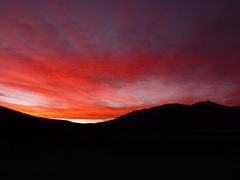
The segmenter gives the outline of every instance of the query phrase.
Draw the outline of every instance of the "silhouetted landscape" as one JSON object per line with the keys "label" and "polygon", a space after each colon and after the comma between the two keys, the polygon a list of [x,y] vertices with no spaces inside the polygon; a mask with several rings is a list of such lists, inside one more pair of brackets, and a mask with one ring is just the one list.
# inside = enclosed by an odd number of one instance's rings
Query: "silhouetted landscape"
{"label": "silhouetted landscape", "polygon": [[221,180],[240,180],[240,175],[240,20],[240,0],[186,0],[182,1],[156,0],[0,0],[0,180],[116,180]]}
{"label": "silhouetted landscape", "polygon": [[1,150],[1,177],[8,179],[71,179],[75,178],[82,179],[179,179],[183,178],[188,179],[236,179],[240,178],[238,170],[240,161],[240,109],[237,107],[229,107],[216,104],[212,102],[202,102],[192,105],[170,104],[152,108],[134,111],[108,122],[93,124],[77,124],[66,121],[58,120],[51,120],[32,116],[15,111],[2,107],[0,108],[1,120],[0,132]]}

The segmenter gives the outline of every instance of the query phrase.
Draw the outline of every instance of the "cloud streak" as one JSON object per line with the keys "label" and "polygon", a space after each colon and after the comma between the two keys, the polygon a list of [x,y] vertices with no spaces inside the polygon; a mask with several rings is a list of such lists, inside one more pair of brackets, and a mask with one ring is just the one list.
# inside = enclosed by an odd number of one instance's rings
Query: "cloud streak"
{"label": "cloud streak", "polygon": [[240,72],[239,49],[240,45],[239,2],[234,0],[206,1],[159,1],[155,0],[145,1],[114,1],[104,0],[100,2],[95,0],[85,1],[70,1],[66,0],[44,1],[37,0],[9,1],[2,0],[0,6],[0,104],[18,110],[39,116],[54,118],[95,119],[104,119],[113,118],[133,110],[173,102],[190,104],[202,100],[210,100],[229,105],[240,105]]}

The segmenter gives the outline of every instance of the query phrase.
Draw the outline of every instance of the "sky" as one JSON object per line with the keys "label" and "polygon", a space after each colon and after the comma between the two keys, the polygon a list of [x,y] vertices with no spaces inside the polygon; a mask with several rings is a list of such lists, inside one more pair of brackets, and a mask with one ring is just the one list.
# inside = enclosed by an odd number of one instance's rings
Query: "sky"
{"label": "sky", "polygon": [[168,103],[176,103],[191,104],[201,101],[209,100],[226,105],[240,105],[240,0],[234,0],[135,0],[6,0],[0,0],[0,105],[40,117],[68,119],[77,122],[88,123],[109,120],[137,109],[147,108]]}

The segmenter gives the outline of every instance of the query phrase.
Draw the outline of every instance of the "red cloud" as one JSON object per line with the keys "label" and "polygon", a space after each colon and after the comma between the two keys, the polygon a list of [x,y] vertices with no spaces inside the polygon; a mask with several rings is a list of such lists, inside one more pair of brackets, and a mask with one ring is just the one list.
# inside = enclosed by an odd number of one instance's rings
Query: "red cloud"
{"label": "red cloud", "polygon": [[240,54],[238,50],[240,44],[239,35],[240,26],[238,22],[239,17],[238,8],[240,4],[236,1],[219,1],[218,5],[208,2],[208,10],[206,6],[207,1],[179,4],[170,3],[166,1],[117,1],[111,2],[103,0],[101,4],[88,1],[75,2],[65,1],[34,1],[35,3],[28,1],[0,1],[0,58],[0,104],[17,110],[44,117],[57,118],[94,119],[104,119],[113,118],[133,110],[173,102],[190,104],[202,100],[210,100],[229,105],[239,105],[240,80],[239,75],[240,69],[239,62]]}

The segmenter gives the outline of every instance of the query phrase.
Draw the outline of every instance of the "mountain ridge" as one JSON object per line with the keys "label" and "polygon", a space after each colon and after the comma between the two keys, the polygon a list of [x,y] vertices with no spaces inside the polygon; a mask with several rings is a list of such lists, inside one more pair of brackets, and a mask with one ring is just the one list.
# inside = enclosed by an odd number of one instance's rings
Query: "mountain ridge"
{"label": "mountain ridge", "polygon": [[166,130],[170,131],[175,130],[173,131],[179,130],[183,131],[188,130],[240,130],[240,122],[237,120],[240,119],[240,113],[239,109],[228,106],[221,105],[210,101],[203,102],[199,102],[192,105],[176,104],[166,104],[164,105],[136,111],[134,111],[119,117],[114,120],[105,122],[113,126],[118,126],[136,128],[144,128],[155,129],[159,128],[163,131]]}
{"label": "mountain ridge", "polygon": [[136,110],[109,121],[93,124],[81,124],[73,123],[69,121],[61,120],[51,120],[46,118],[42,118],[30,115],[7,108],[0,106],[0,116],[2,125],[5,124],[9,129],[12,125],[16,127],[28,127],[30,130],[33,126],[34,128],[53,129],[67,129],[77,131],[80,129],[84,131],[89,128],[95,129],[121,128],[130,129],[134,129],[161,131],[172,131],[205,130],[240,130],[240,122],[236,119],[240,119],[240,110],[239,108],[221,105],[210,101],[203,101],[205,102],[200,102],[190,105],[179,104],[177,103],[166,104],[159,106],[153,107],[148,109]]}

